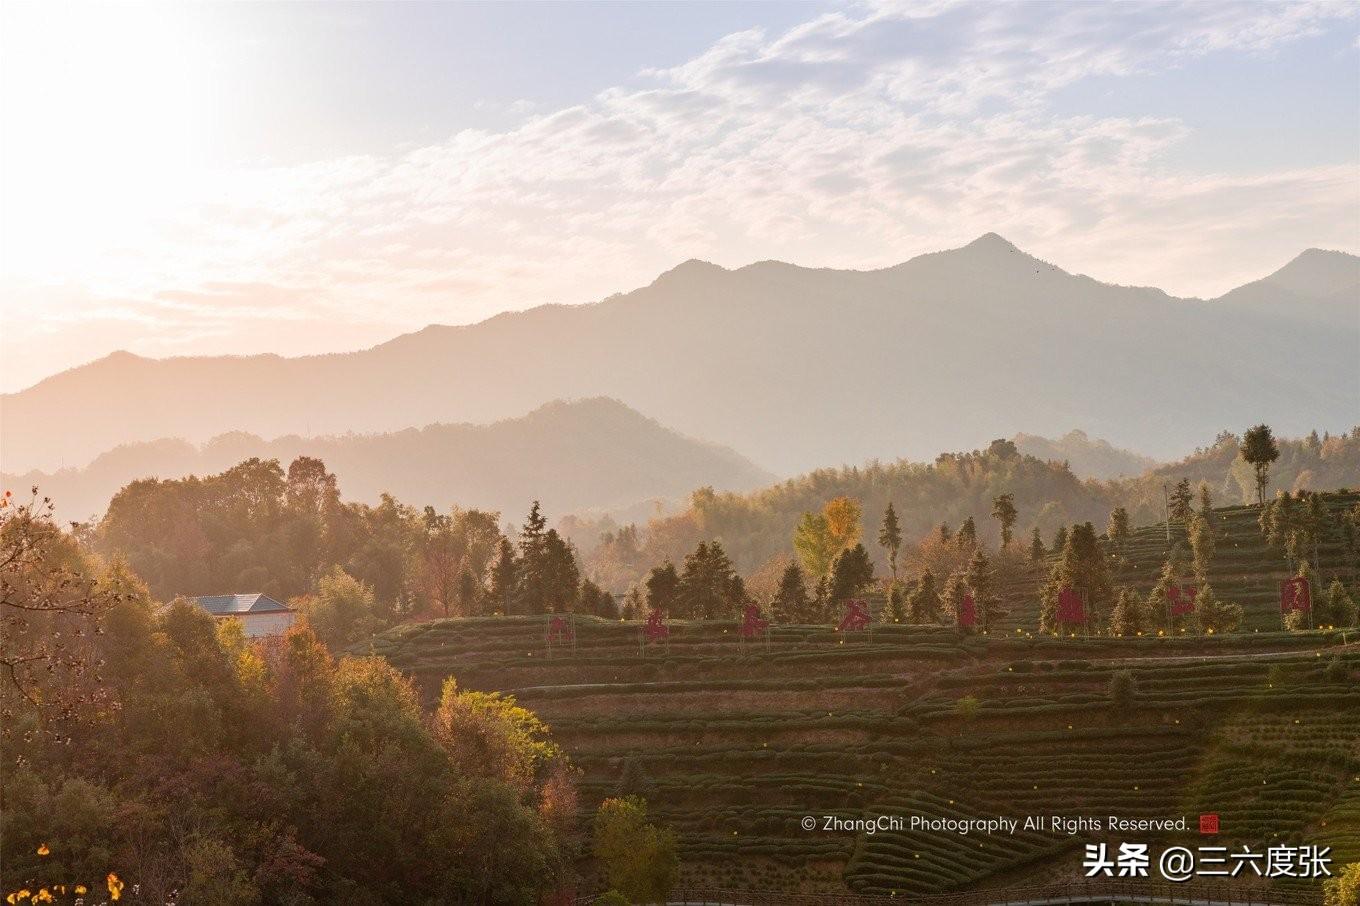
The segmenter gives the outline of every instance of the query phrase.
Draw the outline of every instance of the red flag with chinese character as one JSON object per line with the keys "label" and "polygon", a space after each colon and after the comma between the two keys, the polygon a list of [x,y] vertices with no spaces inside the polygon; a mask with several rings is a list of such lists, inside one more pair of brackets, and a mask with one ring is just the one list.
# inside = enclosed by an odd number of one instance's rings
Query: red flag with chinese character
{"label": "red flag with chinese character", "polygon": [[1079,593],[1072,588],[1063,586],[1060,590],[1058,598],[1057,621],[1063,624],[1085,624],[1084,603]]}
{"label": "red flag with chinese character", "polygon": [[962,628],[973,628],[976,624],[976,609],[974,595],[970,592],[965,595],[960,604],[958,615],[958,625]]}
{"label": "red flag with chinese character", "polygon": [[1296,577],[1294,581],[1295,586],[1294,599],[1294,610],[1309,611],[1311,608],[1311,590],[1309,581],[1302,577]]}
{"label": "red flag with chinese character", "polygon": [[1170,585],[1167,592],[1171,607],[1171,615],[1176,616],[1191,613],[1195,610],[1195,601],[1197,594],[1197,588],[1192,585]]}

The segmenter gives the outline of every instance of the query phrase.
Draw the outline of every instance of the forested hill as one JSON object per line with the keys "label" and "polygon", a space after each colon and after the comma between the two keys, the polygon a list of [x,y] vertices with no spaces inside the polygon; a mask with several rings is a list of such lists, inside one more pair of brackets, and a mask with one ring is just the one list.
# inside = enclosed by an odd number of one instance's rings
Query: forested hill
{"label": "forested hill", "polygon": [[35,485],[55,501],[62,518],[85,520],[104,512],[114,494],[129,482],[146,477],[167,478],[216,473],[253,457],[289,462],[304,455],[321,459],[339,475],[346,498],[375,504],[382,492],[443,510],[452,504],[519,515],[537,498],[553,512],[619,509],[650,500],[683,501],[695,487],[707,485],[730,490],[754,489],[773,480],[773,476],[732,450],[685,437],[609,398],[545,404],[528,415],[487,425],[443,424],[385,434],[264,439],[245,433],[226,434],[200,446],[177,439],[127,445],[100,456],[86,468],[20,475],[0,474],[0,486],[25,491]]}
{"label": "forested hill", "polygon": [[1128,450],[1117,448],[1101,438],[1092,439],[1084,431],[1074,429],[1056,440],[1024,433],[1016,434],[1012,439],[1021,452],[1045,460],[1066,461],[1076,476],[1083,478],[1110,479],[1137,476],[1157,466],[1157,460]]}
{"label": "forested hill", "polygon": [[177,436],[196,443],[234,429],[266,436],[392,431],[436,422],[493,422],[563,397],[612,396],[684,433],[732,446],[780,475],[879,457],[929,458],[941,449],[967,449],[1019,430],[1050,436],[1074,427],[1159,458],[1176,455],[1201,439],[1207,426],[1268,422],[1285,435],[1344,424],[1360,407],[1353,360],[1360,341],[1360,257],[1310,252],[1242,294],[1211,301],[1173,297],[1158,289],[1110,285],[1034,258],[993,233],[960,248],[926,255],[877,271],[816,269],[769,261],[730,270],[697,260],[683,263],[640,289],[588,305],[547,305],[466,326],[434,325],[360,352],[294,358],[272,355],[150,359],[120,352],[0,398],[0,459],[10,471],[80,465],[121,443]]}
{"label": "forested hill", "polygon": [[[608,542],[593,549],[586,543],[588,572],[608,587],[622,588],[667,558],[679,564],[700,540],[719,539],[739,570],[750,575],[773,559],[792,556],[792,537],[802,513],[819,511],[827,501],[843,495],[859,500],[863,508],[864,541],[883,572],[883,551],[874,541],[887,504],[892,501],[907,542],[914,542],[944,522],[955,528],[971,516],[982,542],[995,549],[1000,529],[990,515],[996,495],[1012,493],[1018,513],[1015,535],[1024,540],[1036,526],[1047,544],[1060,527],[1091,520],[1102,531],[1114,506],[1127,507],[1134,525],[1147,525],[1164,518],[1164,486],[1187,478],[1193,487],[1205,482],[1217,506],[1255,501],[1251,467],[1238,459],[1239,437],[1225,432],[1213,444],[1176,463],[1165,465],[1136,478],[1110,482],[1079,479],[1064,462],[1025,455],[1011,441],[997,440],[987,450],[941,455],[933,463],[894,462],[814,471],[750,494],[718,493],[704,489],[694,495],[688,511],[650,522],[643,531],[608,534]],[[1360,488],[1360,427],[1344,435],[1310,435],[1301,439],[1278,439],[1280,457],[1272,466],[1268,495],[1278,490]]]}

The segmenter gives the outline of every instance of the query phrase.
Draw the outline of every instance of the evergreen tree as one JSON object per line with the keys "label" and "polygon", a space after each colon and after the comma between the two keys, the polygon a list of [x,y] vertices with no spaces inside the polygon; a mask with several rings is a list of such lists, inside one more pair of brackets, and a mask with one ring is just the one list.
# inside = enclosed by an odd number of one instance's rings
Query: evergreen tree
{"label": "evergreen tree", "polygon": [[1210,634],[1236,631],[1240,627],[1243,617],[1243,609],[1241,605],[1220,600],[1212,588],[1206,583],[1199,588],[1196,598],[1194,617],[1200,633]]}
{"label": "evergreen tree", "polygon": [[677,614],[683,617],[706,620],[731,618],[741,611],[746,598],[743,580],[736,573],[720,542],[716,541],[709,543],[701,542],[693,553],[687,556],[680,577],[676,603]]}
{"label": "evergreen tree", "polygon": [[1323,600],[1317,603],[1316,625],[1347,628],[1357,625],[1357,605],[1348,593],[1340,579],[1333,579]]}
{"label": "evergreen tree", "polygon": [[819,578],[815,587],[809,611],[816,616],[815,623],[836,622],[839,618],[837,611],[837,605],[831,600],[829,577],[824,575]]}
{"label": "evergreen tree", "polygon": [[977,546],[977,538],[975,522],[972,516],[968,516],[964,521],[955,537],[955,544],[961,550],[967,551]]}
{"label": "evergreen tree", "polygon": [[857,544],[840,552],[833,561],[830,580],[830,595],[832,602],[838,605],[858,595],[873,582],[873,565],[863,544]]}
{"label": "evergreen tree", "polygon": [[1054,552],[1062,552],[1066,546],[1068,537],[1068,530],[1067,526],[1063,525],[1056,530],[1053,542],[1050,549]]}
{"label": "evergreen tree", "polygon": [[478,610],[477,603],[479,588],[477,581],[470,569],[464,567],[460,575],[458,583],[458,602],[461,613],[468,616],[477,614]]}
{"label": "evergreen tree", "polygon": [[646,581],[646,605],[649,610],[658,610],[664,613],[670,613],[674,608],[679,594],[680,578],[676,568],[669,560],[661,566],[653,567]]}
{"label": "evergreen tree", "polygon": [[547,612],[551,590],[549,568],[546,557],[545,538],[546,519],[541,513],[539,501],[535,500],[521,530],[519,539],[520,559],[517,613],[540,614]]}
{"label": "evergreen tree", "polygon": [[1169,500],[1170,520],[1183,524],[1187,522],[1192,512],[1193,496],[1188,478],[1182,478],[1171,492]]}
{"label": "evergreen tree", "polygon": [[999,606],[999,599],[993,592],[993,571],[983,550],[979,547],[974,552],[968,564],[965,579],[969,589],[973,593],[977,621],[985,631],[989,631],[995,621],[1005,614]]}
{"label": "evergreen tree", "polygon": [[1099,615],[1110,601],[1113,592],[1104,557],[1101,553],[1093,525],[1088,522],[1074,525],[1066,538],[1058,560],[1053,567],[1047,582],[1041,591],[1040,629],[1050,633],[1061,629],[1056,620],[1059,594],[1064,586],[1086,594],[1086,618],[1089,625],[1097,625],[1100,621]]}
{"label": "evergreen tree", "polygon": [[1126,587],[1120,589],[1110,616],[1109,627],[1112,634],[1119,636],[1135,636],[1146,630],[1148,626],[1145,616],[1143,602],[1133,590]]}
{"label": "evergreen tree", "polygon": [[957,625],[960,611],[964,600],[969,590],[964,572],[956,571],[949,576],[939,596],[939,602],[945,616],[952,625]]}
{"label": "evergreen tree", "polygon": [[771,607],[775,621],[784,624],[818,623],[817,615],[812,610],[812,602],[809,596],[803,571],[797,563],[790,563],[783,573]]}
{"label": "evergreen tree", "polygon": [[1030,562],[1035,564],[1042,563],[1047,553],[1043,543],[1039,526],[1034,526],[1032,533],[1032,537],[1029,554]]}
{"label": "evergreen tree", "polygon": [[889,564],[894,586],[898,577],[897,559],[900,546],[903,540],[899,523],[891,500],[887,506],[880,527],[878,542],[888,554]]}
{"label": "evergreen tree", "polygon": [[1320,546],[1327,528],[1327,515],[1320,492],[1308,493],[1308,500],[1300,521],[1302,533],[1301,542],[1304,549],[1311,551],[1311,562],[1319,563]]}
{"label": "evergreen tree", "polygon": [[1186,570],[1180,549],[1173,549],[1164,564],[1158,579],[1145,600],[1145,609],[1150,629],[1161,629],[1169,634],[1190,628],[1192,617],[1185,615],[1170,615],[1169,589],[1174,585],[1178,585]]}
{"label": "evergreen tree", "polygon": [[1199,514],[1212,523],[1212,493],[1207,482],[1201,481],[1198,487],[1199,502],[1200,504]]}
{"label": "evergreen tree", "polygon": [[542,584],[540,589],[528,596],[529,606],[528,613],[573,612],[577,603],[580,581],[580,573],[572,547],[560,535],[556,529],[549,529],[543,537],[541,560],[538,572],[538,579]]}
{"label": "evergreen tree", "polygon": [[1195,514],[1191,519],[1189,530],[1189,539],[1192,555],[1192,563],[1197,581],[1202,584],[1207,583],[1207,576],[1215,553],[1215,537],[1208,521],[1202,514]]}
{"label": "evergreen tree", "polygon": [[1255,482],[1258,497],[1258,506],[1264,506],[1264,491],[1269,481],[1269,466],[1279,458],[1280,452],[1269,426],[1262,424],[1249,429],[1244,436],[1240,450],[1240,457],[1253,467]]}
{"label": "evergreen tree", "polygon": [[1130,535],[1130,518],[1127,509],[1120,505],[1111,511],[1106,531],[1106,535],[1116,555],[1122,557]]}
{"label": "evergreen tree", "polygon": [[519,565],[513,545],[503,536],[498,543],[496,559],[491,570],[490,588],[488,594],[489,610],[507,614],[518,612],[516,598],[518,583]]}
{"label": "evergreen tree", "polygon": [[997,520],[1000,526],[1001,546],[1003,550],[1008,548],[1012,539],[1012,531],[1018,517],[1018,512],[1014,504],[1014,494],[1006,493],[996,496],[993,500],[992,516]]}
{"label": "evergreen tree", "polygon": [[619,611],[615,597],[588,578],[581,581],[578,611],[609,619],[616,619],[619,615]]}
{"label": "evergreen tree", "polygon": [[936,588],[936,580],[930,570],[924,570],[918,579],[916,587],[908,599],[908,607],[907,618],[910,623],[917,624],[937,622],[941,609],[941,597]]}
{"label": "evergreen tree", "polygon": [[1134,704],[1137,698],[1137,687],[1136,680],[1131,672],[1127,670],[1120,670],[1113,674],[1109,683],[1108,692],[1111,704],[1119,713],[1127,712]]}
{"label": "evergreen tree", "polygon": [[644,602],[641,594],[636,585],[630,588],[626,597],[621,616],[625,620],[635,620],[640,618],[644,607]]}
{"label": "evergreen tree", "polygon": [[905,597],[902,586],[894,580],[890,585],[888,597],[888,611],[894,623],[901,623],[906,620]]}
{"label": "evergreen tree", "polygon": [[948,545],[952,540],[953,536],[950,527],[947,522],[941,522],[937,528],[937,538],[942,545]]}

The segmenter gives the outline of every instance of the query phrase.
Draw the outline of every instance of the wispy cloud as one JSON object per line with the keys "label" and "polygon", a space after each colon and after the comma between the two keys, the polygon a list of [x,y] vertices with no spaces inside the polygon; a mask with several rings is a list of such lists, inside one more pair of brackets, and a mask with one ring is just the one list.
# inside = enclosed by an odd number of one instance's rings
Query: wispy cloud
{"label": "wispy cloud", "polygon": [[[1096,77],[1137,78],[1214,54],[1248,55],[1262,59],[1355,15],[1351,4],[1156,3],[878,4],[822,16],[784,33],[743,32],[726,37],[682,65],[644,72],[635,84],[608,89],[578,106],[543,112],[529,100],[518,107],[519,124],[505,131],[462,131],[437,144],[380,155],[350,156],[302,166],[217,173],[169,212],[159,211],[136,248],[109,241],[110,280],[85,261],[81,311],[90,313],[111,297],[143,331],[139,349],[175,348],[177,337],[198,336],[184,351],[202,351],[224,341],[248,349],[279,348],[278,321],[317,320],[338,346],[364,334],[336,324],[395,332],[433,321],[460,322],[542,302],[590,300],[643,283],[682,258],[705,257],[728,265],[772,257],[815,265],[875,268],[995,230],[1044,257],[1117,282],[1156,284],[1184,294],[1216,294],[1279,263],[1307,243],[1353,248],[1360,229],[1360,180],[1355,165],[1194,172],[1168,164],[1168,156],[1193,130],[1174,115],[1129,117],[1058,112],[1054,93]],[[59,349],[50,274],[22,274],[37,322],[52,340],[50,362],[32,357],[6,384],[70,363]],[[23,328],[3,342],[14,353],[29,335]]]}

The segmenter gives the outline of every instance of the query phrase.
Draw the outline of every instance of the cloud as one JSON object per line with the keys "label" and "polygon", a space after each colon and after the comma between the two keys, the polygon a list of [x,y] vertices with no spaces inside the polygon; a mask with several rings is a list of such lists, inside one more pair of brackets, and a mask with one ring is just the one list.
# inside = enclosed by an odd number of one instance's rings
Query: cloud
{"label": "cloud", "polygon": [[1094,77],[1137,78],[1215,53],[1267,57],[1356,13],[1350,5],[1237,3],[1035,4],[942,3],[870,6],[824,15],[778,35],[748,30],[724,38],[682,65],[653,70],[570,108],[543,112],[526,100],[518,126],[501,131],[465,130],[426,147],[293,166],[217,173],[171,215],[158,211],[148,244],[107,250],[116,279],[88,281],[88,299],[132,299],[138,313],[155,312],[157,347],[172,347],[175,331],[212,333],[228,321],[315,320],[322,335],[338,322],[396,332],[434,321],[463,322],[538,303],[587,301],[644,283],[679,260],[697,256],[733,265],[774,257],[817,266],[881,267],[994,230],[1047,259],[1114,281],[1162,285],[1172,292],[1216,294],[1287,259],[1284,247],[1304,235],[1353,245],[1359,223],[1355,166],[1199,174],[1169,166],[1167,153],[1186,140],[1191,128],[1176,118],[1060,114],[1051,103],[1054,92]]}

